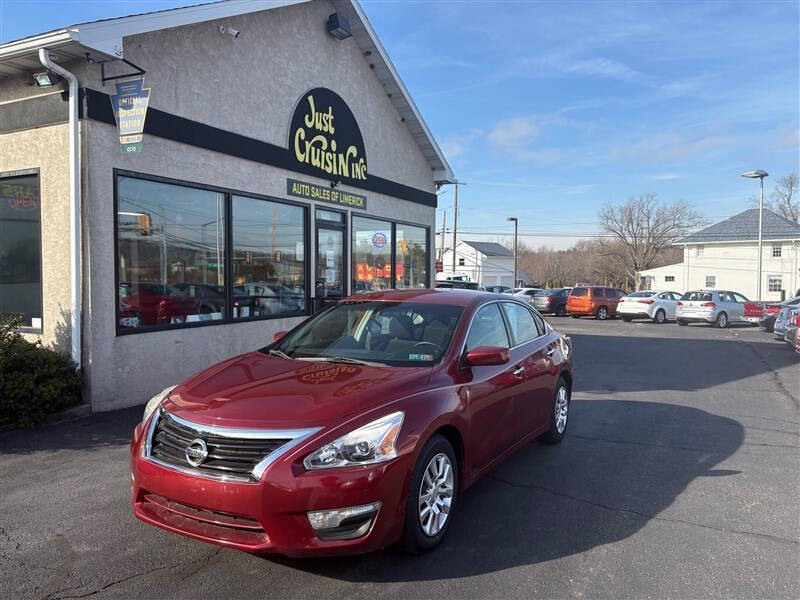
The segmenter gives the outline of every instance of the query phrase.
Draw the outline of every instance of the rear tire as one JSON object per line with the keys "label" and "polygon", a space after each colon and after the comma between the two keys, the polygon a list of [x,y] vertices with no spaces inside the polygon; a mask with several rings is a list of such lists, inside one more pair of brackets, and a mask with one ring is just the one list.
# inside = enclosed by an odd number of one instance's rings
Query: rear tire
{"label": "rear tire", "polygon": [[630,322],[632,321],[632,317],[627,316],[623,316],[621,317],[624,322]]}
{"label": "rear tire", "polygon": [[689,323],[683,320],[677,320],[677,324],[680,326],[687,326],[688,324]]}
{"label": "rear tire", "polygon": [[571,395],[569,387],[563,377],[560,377],[554,390],[553,399],[551,410],[551,422],[550,429],[539,438],[544,442],[550,444],[556,444],[561,442],[565,434],[568,423],[569,410],[571,402]]}
{"label": "rear tire", "polygon": [[727,327],[728,323],[728,318],[726,312],[722,312],[718,314],[718,315],[713,325],[714,327],[723,329]]}
{"label": "rear tire", "polygon": [[[405,526],[401,540],[403,548],[408,552],[414,554],[419,554],[433,549],[443,540],[452,521],[452,517],[457,502],[459,479],[459,469],[455,453],[450,443],[442,435],[436,434],[427,441],[420,454],[411,477],[406,504]],[[427,488],[427,482],[423,481],[431,464],[439,455],[444,455],[449,462],[452,475],[452,492],[449,506],[439,511],[447,515],[441,527],[434,535],[430,535],[423,530],[421,514],[424,495],[423,482]],[[437,484],[430,489],[443,489],[441,485]]]}
{"label": "rear tire", "polygon": [[580,318],[580,315],[576,314],[570,314],[571,318],[576,319]]}
{"label": "rear tire", "polygon": [[658,324],[662,324],[666,322],[666,314],[664,310],[662,309],[658,309],[654,317],[654,322]]}

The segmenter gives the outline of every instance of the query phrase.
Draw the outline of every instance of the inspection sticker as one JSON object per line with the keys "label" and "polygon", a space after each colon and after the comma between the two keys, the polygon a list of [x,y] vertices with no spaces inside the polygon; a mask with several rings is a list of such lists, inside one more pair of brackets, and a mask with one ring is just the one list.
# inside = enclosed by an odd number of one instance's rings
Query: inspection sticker
{"label": "inspection sticker", "polygon": [[409,354],[409,360],[414,361],[429,361],[433,360],[434,356],[430,354]]}

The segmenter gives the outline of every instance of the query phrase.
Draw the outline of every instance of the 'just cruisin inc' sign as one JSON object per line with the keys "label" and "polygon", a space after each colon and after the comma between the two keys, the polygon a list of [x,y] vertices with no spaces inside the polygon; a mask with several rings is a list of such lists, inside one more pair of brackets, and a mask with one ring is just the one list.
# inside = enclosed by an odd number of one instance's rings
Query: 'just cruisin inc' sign
{"label": "'just cruisin inc' sign", "polygon": [[289,133],[289,147],[292,157],[299,163],[313,167],[320,171],[320,176],[336,181],[364,182],[367,178],[367,165],[362,135],[354,115],[341,97],[330,89],[324,88],[314,88],[302,96],[293,113]]}

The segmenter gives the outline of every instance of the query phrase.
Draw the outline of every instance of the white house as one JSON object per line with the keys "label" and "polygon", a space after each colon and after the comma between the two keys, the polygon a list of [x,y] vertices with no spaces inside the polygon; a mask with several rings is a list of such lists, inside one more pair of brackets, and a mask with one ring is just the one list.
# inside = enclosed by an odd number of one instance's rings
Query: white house
{"label": "white house", "polygon": [[[680,291],[703,288],[717,288],[737,291],[752,299],[757,299],[758,227],[758,209],[750,209],[686,237],[675,244],[684,247],[683,262],[643,271],[639,273],[647,287]],[[775,300],[792,297],[800,286],[800,225],[766,209],[763,214],[762,235],[762,255],[761,300]]]}
{"label": "white house", "polygon": [[[443,272],[437,274],[436,280],[443,280],[454,277],[477,283],[482,286],[489,286],[502,285],[510,287],[514,287],[514,253],[500,243],[461,240],[457,243],[455,255],[456,265],[453,271],[453,255],[452,248],[445,248],[443,252]],[[518,270],[518,279],[527,280],[527,275]]]}

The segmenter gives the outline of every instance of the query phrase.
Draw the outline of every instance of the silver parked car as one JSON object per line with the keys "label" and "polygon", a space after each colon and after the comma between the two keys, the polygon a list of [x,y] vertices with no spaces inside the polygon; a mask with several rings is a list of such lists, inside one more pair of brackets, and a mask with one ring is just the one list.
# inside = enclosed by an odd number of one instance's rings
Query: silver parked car
{"label": "silver parked car", "polygon": [[791,308],[788,313],[784,336],[784,339],[793,349],[796,345],[796,339],[799,334],[800,324],[800,308]]}
{"label": "silver parked car", "polygon": [[744,314],[744,304],[748,302],[747,298],[736,292],[711,289],[686,292],[677,303],[675,317],[678,324],[686,326],[690,322],[704,322],[720,328],[725,328],[731,323],[745,323]]}
{"label": "silver parked car", "polygon": [[796,306],[788,303],[781,304],[781,309],[776,316],[773,329],[776,339],[780,340],[784,340],[787,326],[789,321],[790,314]]}

